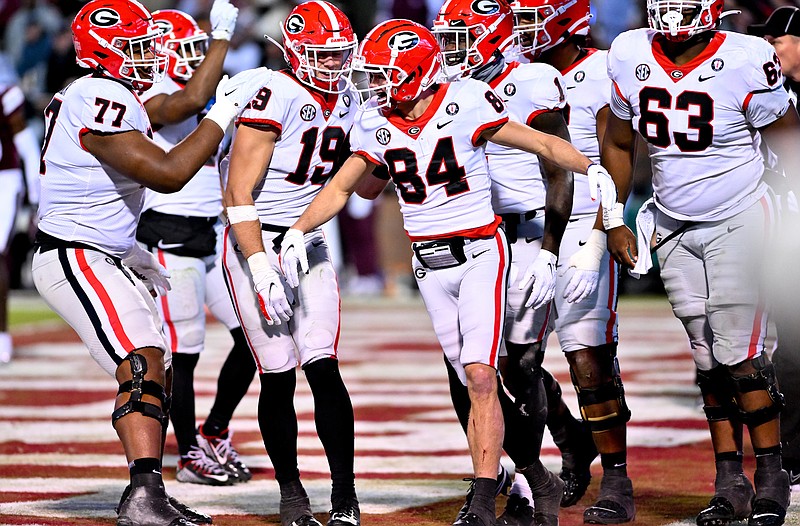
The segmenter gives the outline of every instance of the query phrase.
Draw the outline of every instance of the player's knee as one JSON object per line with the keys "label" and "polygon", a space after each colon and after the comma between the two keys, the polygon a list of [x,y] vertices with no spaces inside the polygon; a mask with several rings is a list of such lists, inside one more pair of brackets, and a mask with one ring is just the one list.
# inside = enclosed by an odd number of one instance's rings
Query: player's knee
{"label": "player's knee", "polygon": [[616,343],[612,343],[571,352],[566,354],[570,367],[571,380],[577,389],[595,388],[606,383],[613,378],[616,361]]}
{"label": "player's knee", "polygon": [[729,420],[735,417],[737,409],[734,399],[734,395],[733,384],[727,370],[724,366],[718,366],[708,370],[697,370],[696,380],[704,401],[704,410],[706,417],[709,422],[717,422]]}
{"label": "player's knee", "polygon": [[626,402],[624,389],[616,356],[616,342],[575,352],[570,354],[571,375],[578,397],[581,414],[593,432],[603,432],[625,424],[630,420],[631,414]]}
{"label": "player's knee", "polygon": [[766,355],[762,354],[756,357],[727,368],[732,380],[735,399],[739,409],[739,419],[749,427],[753,428],[773,420],[778,417],[785,404],[776,379],[774,366]]}
{"label": "player's knee", "polygon": [[[119,367],[117,377],[126,377],[120,370],[129,369],[129,379],[120,382],[118,396],[122,396],[125,401],[112,414],[112,425],[116,426],[117,421],[130,414],[137,413],[158,420],[162,426],[167,425],[167,418],[165,408],[168,404],[168,398],[163,386],[164,378],[163,361],[149,360],[140,352],[131,352]],[[158,370],[159,364],[161,369],[160,378],[162,382],[147,378],[151,365]]]}
{"label": "player's knee", "polygon": [[477,363],[473,363],[465,366],[468,388],[471,399],[495,396],[497,388],[496,370],[492,367],[484,364]]}

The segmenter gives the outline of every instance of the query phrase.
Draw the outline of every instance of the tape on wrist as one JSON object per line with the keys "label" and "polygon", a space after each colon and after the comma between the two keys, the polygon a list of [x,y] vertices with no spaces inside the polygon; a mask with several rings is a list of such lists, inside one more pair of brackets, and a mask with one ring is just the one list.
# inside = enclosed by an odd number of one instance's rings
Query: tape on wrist
{"label": "tape on wrist", "polygon": [[264,251],[256,252],[247,258],[247,263],[252,275],[256,275],[262,272],[268,271],[272,268],[267,255]]}
{"label": "tape on wrist", "polygon": [[259,221],[259,216],[256,207],[253,205],[243,205],[239,206],[231,206],[226,208],[228,219],[231,225],[247,221]]}
{"label": "tape on wrist", "polygon": [[603,221],[604,229],[607,231],[624,225],[624,205],[621,203],[615,203],[612,209],[610,210],[603,209]]}

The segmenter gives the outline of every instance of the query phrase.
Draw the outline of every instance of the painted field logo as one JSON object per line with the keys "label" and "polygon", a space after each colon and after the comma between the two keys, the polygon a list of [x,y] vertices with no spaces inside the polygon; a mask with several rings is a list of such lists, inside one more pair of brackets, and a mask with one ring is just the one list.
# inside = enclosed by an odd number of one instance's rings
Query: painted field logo
{"label": "painted field logo", "polygon": [[402,52],[403,51],[407,51],[417,46],[419,42],[419,36],[410,31],[401,31],[389,38],[388,45],[391,50]]}
{"label": "painted field logo", "polygon": [[91,23],[99,27],[110,27],[119,23],[121,19],[120,15],[115,10],[108,8],[101,8],[91,13],[89,19]]}

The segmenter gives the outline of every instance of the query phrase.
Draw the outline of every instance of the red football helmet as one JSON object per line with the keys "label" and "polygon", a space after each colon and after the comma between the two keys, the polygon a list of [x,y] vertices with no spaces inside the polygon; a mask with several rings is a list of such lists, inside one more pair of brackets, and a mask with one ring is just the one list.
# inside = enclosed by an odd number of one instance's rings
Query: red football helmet
{"label": "red football helmet", "polygon": [[521,54],[536,57],[544,51],[561,44],[574,35],[587,35],[589,31],[590,7],[590,0],[513,0],[511,4],[515,22],[514,31],[516,38],[517,52]]}
{"label": "red football helmet", "polygon": [[650,28],[664,35],[668,40],[677,41],[684,41],[697,34],[710,30],[716,29],[721,18],[739,11],[730,11],[723,14],[724,0],[647,0],[647,7],[648,21]]}
{"label": "red football helmet", "polygon": [[[357,47],[357,39],[349,21],[342,11],[333,5],[323,0],[311,0],[295,7],[286,18],[282,25],[284,57],[298,79],[303,83],[318,90],[329,93],[341,93],[344,89],[338,81],[349,73],[352,56]],[[321,65],[326,61],[333,61],[332,68]]]}
{"label": "red football helmet", "polygon": [[169,54],[169,61],[167,72],[173,79],[188,81],[205,56],[208,34],[199,28],[195,20],[189,15],[177,10],[166,9],[153,12],[152,17],[154,22],[162,31],[164,41],[163,45],[166,50],[174,52]]}
{"label": "red football helmet", "polygon": [[440,49],[435,37],[428,29],[412,21],[403,19],[383,21],[366,35],[353,62],[353,71],[365,74],[369,80],[370,87],[355,87],[365,100],[371,95],[378,95],[378,106],[386,106],[394,103],[411,101],[416,98],[426,89],[436,83],[441,70],[441,58]]}
{"label": "red football helmet", "polygon": [[446,77],[453,79],[463,76],[478,67],[491,62],[495,53],[500,53],[511,43],[513,36],[513,16],[510,8],[505,0],[446,0],[433,23],[433,33],[437,38],[442,51],[443,67]]}
{"label": "red football helmet", "polygon": [[154,24],[149,12],[137,0],[90,0],[77,14],[72,24],[73,40],[79,65],[96,70],[113,78],[130,80],[135,90],[143,90],[162,79],[166,70],[167,56],[161,49],[161,30]]}

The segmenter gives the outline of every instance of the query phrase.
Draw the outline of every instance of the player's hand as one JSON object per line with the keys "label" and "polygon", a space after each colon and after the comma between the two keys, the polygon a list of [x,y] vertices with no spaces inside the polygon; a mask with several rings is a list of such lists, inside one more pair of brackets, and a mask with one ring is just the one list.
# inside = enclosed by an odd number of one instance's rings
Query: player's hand
{"label": "player's hand", "polygon": [[601,205],[604,210],[608,210],[612,209],[617,200],[617,195],[616,186],[611,176],[604,167],[597,163],[592,163],[587,170],[587,176],[589,180],[589,186],[590,196],[593,201],[598,198],[598,189],[600,193]]}
{"label": "player's hand", "polygon": [[262,313],[265,319],[269,325],[280,325],[284,321],[288,321],[293,313],[292,309],[279,273],[273,269],[265,252],[257,252],[248,257],[247,262],[250,270]]}
{"label": "player's hand", "polygon": [[596,291],[599,281],[599,267],[607,247],[607,237],[605,233],[599,230],[593,229],[585,245],[571,256],[568,263],[568,268],[574,270],[570,279],[565,288],[563,296],[566,301],[570,303],[580,302]]}
{"label": "player's hand", "polygon": [[637,241],[635,236],[627,226],[623,225],[612,229],[607,230],[607,241],[608,249],[612,257],[620,264],[632,268],[634,267],[638,258]]}
{"label": "player's hand", "polygon": [[222,78],[216,87],[215,102],[204,118],[214,122],[225,132],[232,122],[238,116],[261,89],[269,83],[274,72],[263,67],[239,73],[230,79],[226,74]]}
{"label": "player's hand", "polygon": [[170,274],[165,267],[161,265],[153,254],[147,251],[137,244],[134,244],[127,254],[122,260],[124,265],[128,267],[145,285],[152,294],[156,293],[160,295],[165,295],[167,291],[171,290],[171,286],[169,280]]}
{"label": "player's hand", "polygon": [[212,39],[219,40],[230,40],[234,30],[238,15],[238,9],[230,3],[230,0],[215,0],[212,6],[209,17],[212,29],[211,34]]}
{"label": "player's hand", "polygon": [[290,287],[294,288],[299,285],[299,279],[298,266],[304,273],[308,273],[309,267],[305,244],[304,235],[300,230],[294,229],[289,229],[285,234],[281,244],[280,254],[279,259],[282,271]]}
{"label": "player's hand", "polygon": [[555,284],[557,257],[552,253],[546,250],[540,250],[535,260],[529,265],[524,273],[519,285],[519,289],[522,290],[532,285],[530,294],[525,304],[526,307],[537,309],[549,303],[553,298],[555,294]]}

